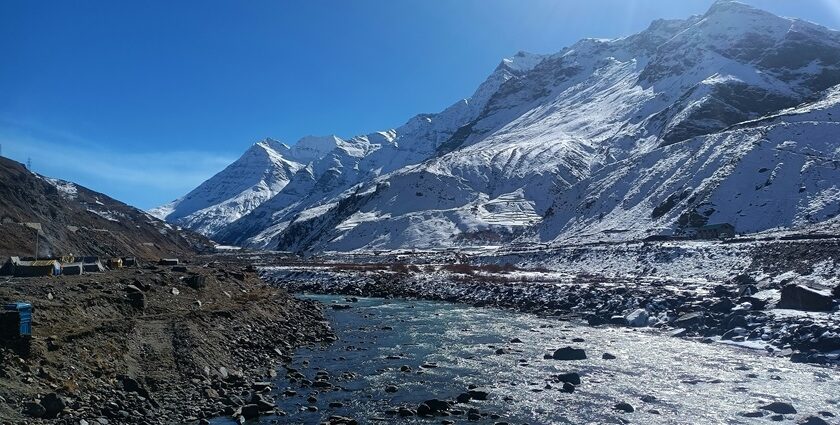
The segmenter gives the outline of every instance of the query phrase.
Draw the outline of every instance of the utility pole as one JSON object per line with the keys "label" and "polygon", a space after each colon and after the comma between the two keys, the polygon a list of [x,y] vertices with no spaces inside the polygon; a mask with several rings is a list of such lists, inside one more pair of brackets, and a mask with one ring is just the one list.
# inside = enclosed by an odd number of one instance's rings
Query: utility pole
{"label": "utility pole", "polygon": [[32,171],[32,168],[31,157],[28,157],[27,160],[27,169],[30,171]]}

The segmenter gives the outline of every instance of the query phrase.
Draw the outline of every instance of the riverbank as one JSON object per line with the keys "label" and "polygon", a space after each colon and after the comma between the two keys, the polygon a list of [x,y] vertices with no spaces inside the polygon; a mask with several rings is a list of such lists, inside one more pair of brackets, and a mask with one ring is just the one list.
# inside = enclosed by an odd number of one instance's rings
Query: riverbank
{"label": "riverbank", "polygon": [[[489,257],[473,259],[463,258],[456,264],[435,262],[403,256],[400,262],[381,257],[380,262],[352,263],[328,257],[305,260],[284,259],[262,262],[264,279],[292,292],[433,300],[496,307],[560,318],[578,318],[594,326],[610,325],[656,329],[665,334],[707,342],[721,342],[765,350],[773,356],[785,357],[797,362],[840,364],[840,311],[836,308],[839,291],[819,291],[820,300],[830,306],[828,311],[805,311],[809,305],[785,305],[783,295],[789,286],[798,291],[807,270],[797,273],[781,269],[780,264],[770,261],[769,256],[749,256],[743,247],[732,255],[753,267],[738,270],[740,274],[730,273],[728,278],[709,278],[698,273],[672,278],[655,273],[668,264],[686,262],[688,258],[700,263],[696,254],[682,252],[685,258],[661,255],[659,261],[637,271],[635,275],[617,266],[612,275],[577,272],[568,264],[558,268],[553,262],[523,261],[515,263],[492,262]],[[725,252],[727,248],[705,246],[698,250],[709,258],[720,258],[719,248]],[[640,258],[638,248],[624,253],[630,258]],[[654,248],[647,247],[647,257],[658,257]],[[582,254],[576,257],[577,262],[594,261]],[[798,264],[794,258],[788,258],[784,264]],[[834,269],[824,272],[836,276]],[[620,259],[612,258],[612,263],[620,263]]]}
{"label": "riverbank", "polygon": [[0,301],[29,301],[35,308],[30,354],[8,347],[0,349],[0,422],[11,424],[29,423],[90,424],[145,424],[200,423],[218,415],[242,415],[242,405],[259,405],[257,414],[278,413],[272,399],[262,396],[263,382],[274,378],[278,364],[291,361],[291,354],[299,346],[331,342],[334,338],[316,302],[295,299],[284,291],[264,284],[246,262],[219,262],[210,257],[173,267],[153,266],[77,276],[33,278],[8,278],[0,281]]}

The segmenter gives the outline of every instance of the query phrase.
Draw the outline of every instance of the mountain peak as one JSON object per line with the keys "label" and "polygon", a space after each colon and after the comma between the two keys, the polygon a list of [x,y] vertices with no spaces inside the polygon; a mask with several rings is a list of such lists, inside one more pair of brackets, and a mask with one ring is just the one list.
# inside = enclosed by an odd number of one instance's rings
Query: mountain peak
{"label": "mountain peak", "polygon": [[254,148],[267,148],[281,154],[289,152],[290,149],[289,146],[277,140],[270,138],[266,138],[254,144]]}
{"label": "mountain peak", "polygon": [[517,73],[525,72],[529,71],[538,65],[547,55],[536,54],[523,51],[519,51],[514,56],[503,59],[496,69],[498,70],[503,69]]}
{"label": "mountain peak", "polygon": [[769,12],[751,6],[736,0],[716,0],[703,16],[704,18],[726,16],[739,16],[762,15],[776,17],[777,16]]}

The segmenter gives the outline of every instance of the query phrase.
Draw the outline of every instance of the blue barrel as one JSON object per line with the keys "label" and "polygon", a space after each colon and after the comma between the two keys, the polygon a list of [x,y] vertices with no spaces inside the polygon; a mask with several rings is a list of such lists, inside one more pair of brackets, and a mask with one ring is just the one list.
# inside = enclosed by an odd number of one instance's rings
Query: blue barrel
{"label": "blue barrel", "polygon": [[4,307],[5,310],[17,311],[19,318],[19,332],[20,336],[31,336],[32,332],[32,306],[30,303],[19,302],[15,303],[7,304]]}

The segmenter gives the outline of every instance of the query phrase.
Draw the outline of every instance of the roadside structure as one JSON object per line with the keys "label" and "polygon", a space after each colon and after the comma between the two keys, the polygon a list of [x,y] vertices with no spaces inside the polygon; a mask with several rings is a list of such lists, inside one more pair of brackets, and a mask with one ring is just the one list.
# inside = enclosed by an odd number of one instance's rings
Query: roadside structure
{"label": "roadside structure", "polygon": [[19,257],[10,257],[2,269],[5,274],[17,277],[55,276],[61,274],[61,264],[56,260],[24,260]]}

